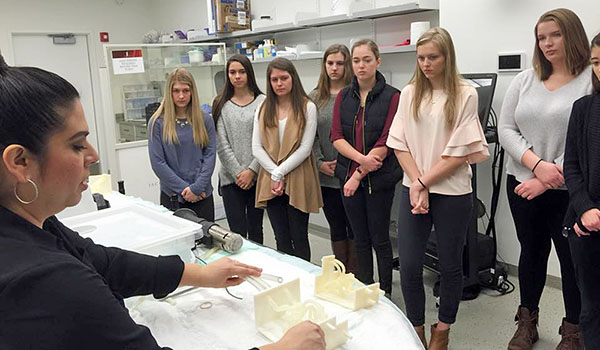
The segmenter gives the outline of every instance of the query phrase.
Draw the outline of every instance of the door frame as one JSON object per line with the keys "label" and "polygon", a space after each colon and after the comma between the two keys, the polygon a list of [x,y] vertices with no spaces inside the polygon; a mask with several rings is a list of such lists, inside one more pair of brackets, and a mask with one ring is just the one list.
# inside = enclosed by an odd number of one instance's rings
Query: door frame
{"label": "door frame", "polygon": [[100,160],[100,173],[106,173],[109,168],[109,154],[104,123],[104,116],[102,106],[102,99],[101,92],[98,60],[96,56],[97,49],[92,40],[93,37],[91,32],[66,30],[62,31],[53,30],[51,31],[11,31],[10,34],[8,51],[11,56],[10,58],[13,63],[15,62],[15,53],[14,38],[17,36],[49,36],[55,34],[63,34],[67,33],[77,35],[85,36],[87,41],[87,50],[88,62],[90,69],[90,74],[92,93],[93,109],[95,116],[95,127],[97,135],[98,145],[98,152]]}

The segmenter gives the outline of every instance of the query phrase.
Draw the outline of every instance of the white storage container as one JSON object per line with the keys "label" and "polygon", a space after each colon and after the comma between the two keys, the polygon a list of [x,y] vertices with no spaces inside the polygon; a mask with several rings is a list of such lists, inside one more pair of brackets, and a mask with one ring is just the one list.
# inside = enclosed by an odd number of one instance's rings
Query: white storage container
{"label": "white storage container", "polygon": [[70,217],[61,221],[67,226],[77,232],[83,237],[90,237],[95,243],[110,247],[115,247],[155,256],[162,255],[179,255],[186,263],[192,259],[190,250],[194,247],[195,235],[201,233],[201,226],[190,221],[174,216],[169,212],[161,212],[141,205],[133,204],[129,206],[120,208],[112,208],[86,214]]}

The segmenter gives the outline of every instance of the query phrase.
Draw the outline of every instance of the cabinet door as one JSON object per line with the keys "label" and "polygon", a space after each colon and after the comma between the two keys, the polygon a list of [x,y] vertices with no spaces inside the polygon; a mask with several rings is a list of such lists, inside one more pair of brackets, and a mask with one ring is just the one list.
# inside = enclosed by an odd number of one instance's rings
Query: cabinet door
{"label": "cabinet door", "polygon": [[135,125],[135,139],[138,140],[146,140],[148,139],[147,126],[145,125]]}
{"label": "cabinet door", "polygon": [[135,141],[135,130],[133,125],[129,123],[120,123],[119,125],[119,129],[121,142],[126,142]]}

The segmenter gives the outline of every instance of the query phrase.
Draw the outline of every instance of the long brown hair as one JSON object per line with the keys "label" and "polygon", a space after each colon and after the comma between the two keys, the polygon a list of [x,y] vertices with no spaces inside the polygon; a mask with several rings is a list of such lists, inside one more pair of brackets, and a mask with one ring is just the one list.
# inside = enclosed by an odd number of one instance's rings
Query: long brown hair
{"label": "long brown hair", "polygon": [[309,99],[303,88],[298,74],[292,62],[284,58],[276,58],[268,64],[266,76],[267,78],[267,91],[266,98],[261,106],[259,114],[260,121],[266,127],[277,127],[276,117],[277,111],[278,97],[273,90],[270,80],[271,73],[275,69],[283,70],[290,74],[292,81],[292,88],[290,93],[291,97],[293,114],[292,116],[299,126],[299,132],[301,136],[304,129],[306,118],[306,106]]}
{"label": "long brown hair", "polygon": [[553,72],[553,68],[551,62],[547,60],[539,46],[539,41],[537,33],[538,25],[543,22],[554,21],[560,29],[563,40],[565,62],[568,72],[574,76],[578,75],[589,65],[590,50],[586,33],[580,19],[573,11],[563,8],[558,8],[544,13],[539,19],[534,29],[535,43],[533,61],[533,68],[540,80],[544,81],[548,79]]}
{"label": "long brown hair", "polygon": [[[437,46],[445,60],[443,85],[447,98],[444,108],[444,113],[446,121],[446,125],[450,128],[453,124],[456,116],[456,103],[462,79],[458,72],[456,65],[456,56],[454,46],[450,34],[444,29],[440,27],[434,27],[429,30],[420,37],[416,44],[417,48],[422,45],[431,42]],[[410,82],[415,85],[415,93],[412,100],[412,114],[416,121],[419,117],[419,109],[422,102],[425,97],[433,98],[433,88],[430,81],[421,70],[417,61],[415,72]]]}
{"label": "long brown hair", "polygon": [[328,102],[330,98],[330,79],[326,70],[326,64],[328,56],[333,54],[340,53],[344,56],[344,74],[342,78],[344,85],[350,84],[353,76],[350,51],[344,44],[333,44],[326,49],[321,64],[321,71],[316,89],[316,100],[315,102],[318,108],[323,108]]}
{"label": "long brown hair", "polygon": [[[600,94],[600,81],[594,71],[592,69],[592,81],[593,89],[595,94]],[[600,48],[600,33],[599,33],[592,39],[591,44],[591,48]]]}
{"label": "long brown hair", "polygon": [[241,64],[245,71],[247,76],[247,85],[249,89],[254,95],[255,97],[262,94],[262,92],[256,82],[254,71],[251,62],[245,55],[235,54],[228,59],[225,72],[226,77],[226,83],[223,87],[218,96],[215,97],[212,109],[212,113],[215,124],[216,124],[221,114],[222,109],[225,103],[233,97],[235,89],[229,78],[229,69],[232,62],[237,62]]}
{"label": "long brown hair", "polygon": [[192,125],[194,143],[204,148],[209,144],[209,138],[204,121],[204,114],[200,106],[196,85],[193,76],[186,70],[182,68],[177,68],[169,74],[165,85],[164,98],[159,107],[150,120],[151,124],[151,131],[153,128],[157,119],[162,116],[163,120],[162,141],[171,144],[179,144],[179,141],[176,130],[176,117],[175,106],[172,95],[173,86],[177,82],[188,85],[191,91],[191,99],[186,109],[187,121]]}

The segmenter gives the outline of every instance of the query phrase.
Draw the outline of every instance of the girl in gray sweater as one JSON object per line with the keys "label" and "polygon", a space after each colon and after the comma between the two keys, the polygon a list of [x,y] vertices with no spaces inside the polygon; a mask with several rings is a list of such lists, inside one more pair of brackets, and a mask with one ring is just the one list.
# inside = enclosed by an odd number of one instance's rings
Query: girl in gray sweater
{"label": "girl in gray sweater", "polygon": [[228,223],[231,230],[251,240],[263,244],[263,209],[255,208],[255,180],[260,166],[252,154],[252,142],[253,120],[256,108],[263,102],[264,96],[257,85],[251,63],[245,55],[233,55],[226,63],[227,81],[221,92],[215,99],[213,105],[213,116],[217,130],[217,152],[221,165],[219,173],[220,193],[222,195]]}
{"label": "girl in gray sweater", "polygon": [[351,82],[352,76],[351,56],[347,46],[340,44],[334,44],[327,48],[322,59],[321,71],[317,87],[308,95],[318,107],[317,130],[313,150],[319,172],[319,176],[324,204],[323,211],[330,227],[330,234],[332,249],[336,258],[346,266],[346,271],[356,273],[357,263],[352,231],[343,206],[340,189],[340,182],[334,175],[338,153],[335,149],[329,137],[333,114],[334,101],[339,91]]}
{"label": "girl in gray sweater", "polygon": [[499,140],[509,155],[507,167],[507,195],[521,249],[518,269],[521,301],[516,316],[518,328],[508,346],[508,350],[530,349],[538,339],[538,306],[545,283],[547,264],[552,242],[555,246],[561,267],[562,288],[566,314],[559,332],[563,337],[557,349],[583,349],[578,326],[581,304],[568,242],[562,234],[562,223],[569,201],[569,195],[564,185],[563,162],[567,127],[573,101],[591,92],[590,71],[588,65],[590,52],[585,31],[577,15],[566,9],[557,9],[544,13],[536,23],[533,69],[526,70],[515,77],[507,91],[503,104],[499,124]]}

